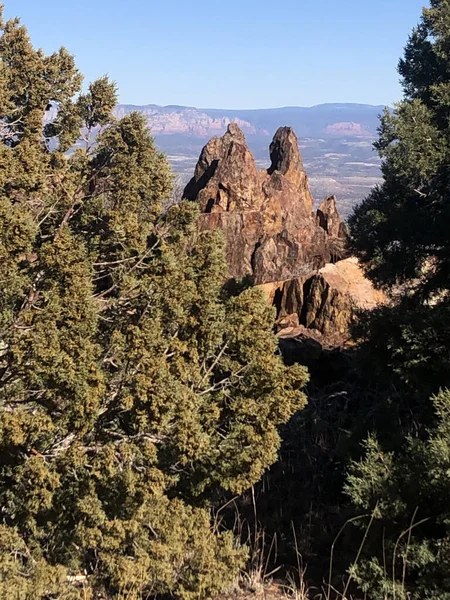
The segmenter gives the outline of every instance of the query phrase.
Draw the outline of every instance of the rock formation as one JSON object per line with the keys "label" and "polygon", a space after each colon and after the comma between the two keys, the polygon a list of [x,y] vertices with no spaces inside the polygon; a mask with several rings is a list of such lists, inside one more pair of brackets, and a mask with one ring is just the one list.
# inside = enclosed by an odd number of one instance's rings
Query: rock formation
{"label": "rock formation", "polygon": [[[202,213],[199,226],[201,230],[218,228],[223,229],[227,243],[227,255],[230,277],[237,278],[251,276],[255,284],[291,279],[308,274],[323,267],[326,263],[344,256],[343,243],[344,229],[334,226],[323,225],[324,220],[312,214],[313,200],[299,150],[297,137],[291,128],[283,127],[278,130],[270,147],[271,167],[259,172],[242,132],[235,123],[231,123],[223,138],[213,138],[203,149],[196,167],[194,176],[185,189],[184,197],[199,203]],[[326,209],[331,216],[329,221],[338,218],[333,198]]]}
{"label": "rock formation", "polygon": [[351,257],[333,264],[329,263],[316,273],[284,282],[267,283],[261,286],[269,301],[277,307],[277,328],[283,336],[295,337],[304,334],[306,330],[313,330],[326,338],[328,343],[340,344],[346,341],[349,334],[349,325],[355,310],[370,310],[385,302],[386,298],[383,292],[375,289],[371,283],[364,275],[356,258]]}
{"label": "rock formation", "polygon": [[347,234],[345,223],[341,221],[336,205],[336,200],[335,196],[327,196],[320,205],[317,211],[317,222],[329,235],[338,238],[344,238]]}
{"label": "rock formation", "polygon": [[271,167],[259,172],[241,129],[232,122],[223,137],[211,139],[202,151],[193,177],[186,187],[184,197],[199,204],[201,211],[199,222],[200,231],[219,228],[225,233],[229,278],[250,277],[253,283],[262,287],[271,303],[277,307],[278,318],[277,325],[284,335],[295,336],[313,331],[339,343],[345,340],[354,309],[374,306],[380,301],[380,297],[363,275],[355,259],[347,259],[345,245],[347,230],[338,213],[334,196],[327,197],[313,214],[313,200],[294,131],[288,127],[279,128],[270,146]]}
{"label": "rock formation", "polygon": [[222,134],[231,122],[237,123],[241,129],[250,135],[270,135],[267,131],[256,126],[236,116],[228,116],[224,113],[215,117],[208,115],[205,111],[191,107],[146,105],[147,106],[119,105],[114,110],[115,117],[120,118],[133,111],[137,110],[145,116],[152,134],[156,136],[167,135],[184,135],[196,138],[207,138],[211,135]]}

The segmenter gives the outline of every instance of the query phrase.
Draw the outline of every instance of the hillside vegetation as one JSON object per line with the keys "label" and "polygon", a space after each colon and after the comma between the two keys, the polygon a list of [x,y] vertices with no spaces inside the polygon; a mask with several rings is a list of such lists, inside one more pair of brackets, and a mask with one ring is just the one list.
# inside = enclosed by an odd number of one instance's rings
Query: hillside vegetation
{"label": "hillside vegetation", "polygon": [[[228,492],[237,494],[258,481],[267,467],[275,461],[280,442],[277,427],[306,403],[302,390],[307,378],[303,367],[286,368],[277,354],[272,311],[252,288],[232,296],[222,289],[224,258],[221,237],[214,233],[193,238],[197,210],[193,204],[182,204],[161,216],[161,205],[171,192],[171,177],[165,157],[157,152],[142,117],[134,112],[117,122],[110,114],[116,103],[115,86],[104,77],[91,84],[87,93],[79,95],[81,78],[70,55],[63,49],[48,57],[33,49],[24,28],[15,20],[2,24],[0,88],[1,115],[0,233],[0,344],[0,483],[1,527],[0,598],[96,597],[137,597],[169,593],[188,598],[208,595],[234,580],[247,553],[212,515]],[[86,146],[65,157],[77,138],[84,127]],[[59,107],[57,118],[43,127],[45,113],[54,103]],[[67,588],[67,580],[86,575],[85,589]],[[104,128],[93,148],[90,142],[90,130]]]}

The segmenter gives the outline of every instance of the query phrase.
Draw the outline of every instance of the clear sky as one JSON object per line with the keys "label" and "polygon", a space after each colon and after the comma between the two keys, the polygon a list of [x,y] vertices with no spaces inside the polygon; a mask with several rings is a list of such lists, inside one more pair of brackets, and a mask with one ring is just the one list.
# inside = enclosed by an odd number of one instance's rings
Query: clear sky
{"label": "clear sky", "polygon": [[425,0],[4,0],[6,17],[19,16],[30,31],[34,44],[49,53],[63,45],[75,54],[78,66],[88,81],[107,72],[118,84],[121,102],[133,104],[178,104],[209,108],[256,108],[294,105],[307,106],[328,102],[357,102],[375,104],[389,104],[401,97],[396,66],[412,27],[418,22]]}

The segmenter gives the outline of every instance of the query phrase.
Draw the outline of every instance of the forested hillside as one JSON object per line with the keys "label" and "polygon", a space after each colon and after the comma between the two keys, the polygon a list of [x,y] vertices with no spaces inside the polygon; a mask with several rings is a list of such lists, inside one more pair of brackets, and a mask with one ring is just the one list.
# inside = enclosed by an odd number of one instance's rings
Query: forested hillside
{"label": "forested hillside", "polygon": [[[7,600],[140,600],[159,597],[191,600],[261,592],[275,579],[284,594],[303,600],[450,600],[450,202],[450,1],[432,0],[406,46],[399,68],[404,88],[404,99],[382,117],[376,148],[382,162],[383,181],[352,211],[349,234],[340,222],[331,198],[312,216],[312,201],[293,132],[287,128],[276,135],[271,147],[272,167],[259,174],[237,129],[205,148],[191,184],[197,193],[168,209],[174,179],[165,155],[158,151],[143,116],[135,112],[116,118],[117,86],[105,76],[82,88],[82,78],[70,53],[63,48],[50,55],[34,48],[25,28],[17,18],[0,24],[0,598]],[[318,345],[306,320],[296,355],[275,336],[275,311],[257,284],[258,255],[284,273],[283,256],[297,275],[306,221],[311,234],[331,243],[343,242],[388,301],[371,310],[354,310],[350,340]],[[221,227],[233,202],[243,212],[251,233],[256,231],[254,214],[268,204],[275,218],[262,220],[244,276],[229,277],[230,234],[241,230]],[[238,181],[243,194],[223,185],[220,159]],[[294,214],[292,190],[308,200],[300,216]],[[254,179],[236,168],[243,159]],[[296,300],[305,292],[291,286]],[[216,198],[200,193],[215,188]]]}

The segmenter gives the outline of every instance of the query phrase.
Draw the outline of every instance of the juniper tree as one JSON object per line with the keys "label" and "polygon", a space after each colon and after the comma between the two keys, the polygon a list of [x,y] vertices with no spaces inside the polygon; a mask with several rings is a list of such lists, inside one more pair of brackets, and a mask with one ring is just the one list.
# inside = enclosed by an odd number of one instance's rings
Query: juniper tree
{"label": "juniper tree", "polygon": [[425,295],[448,289],[450,284],[448,233],[449,204],[448,199],[450,59],[450,8],[447,0],[432,0],[430,9],[424,9],[422,20],[411,36],[399,65],[405,93],[402,101],[396,105],[393,112],[386,110],[381,120],[378,140],[375,145],[381,157],[384,181],[356,209],[350,220],[353,244],[371,277],[381,285],[415,283]]}
{"label": "juniper tree", "polygon": [[[251,288],[233,297],[223,289],[225,266],[223,241],[218,233],[196,233],[197,207],[183,203],[161,215],[161,207],[171,195],[172,178],[166,158],[157,151],[142,116],[133,113],[118,121],[111,112],[116,100],[115,86],[104,77],[90,85],[87,94],[80,94],[81,78],[70,55],[64,49],[49,57],[34,49],[18,19],[3,23],[0,41],[0,282],[2,293],[0,300],[0,566],[6,594],[14,586],[18,598],[44,598],[59,593],[61,598],[97,596],[138,598],[167,593],[185,598],[204,597],[219,590],[236,576],[246,554],[211,516],[227,494],[237,494],[255,483],[275,460],[280,442],[277,427],[304,405],[305,369],[284,367],[272,332],[273,314],[259,291]],[[83,591],[70,585],[70,576],[85,576]]]}
{"label": "juniper tree", "polygon": [[[450,215],[449,181],[450,8],[449,0],[431,0],[431,8],[424,9],[422,20],[411,36],[399,65],[404,87],[404,98],[392,111],[386,110],[382,118],[376,147],[382,159],[383,182],[355,209],[350,221],[353,248],[372,280],[387,290],[392,302],[369,317],[363,327],[371,368],[390,391],[380,395],[363,417],[376,424],[365,445],[365,458],[352,464],[346,489],[357,511],[369,515],[363,526],[370,524],[359,564],[352,568],[352,574],[369,598],[448,598],[450,593],[448,559],[449,536],[447,507],[450,499],[447,462],[449,399],[448,392],[439,390],[450,385],[449,301],[450,277],[449,219]],[[383,412],[384,419],[374,419],[374,414]],[[438,395],[430,400],[430,392]]]}
{"label": "juniper tree", "polygon": [[449,475],[450,457],[450,392],[442,391],[431,399],[436,416],[436,424],[428,429],[425,436],[409,435],[400,452],[386,447],[375,435],[371,435],[365,443],[365,455],[363,459],[351,463],[345,492],[364,516],[359,519],[361,533],[364,537],[364,547],[359,560],[350,568],[350,573],[370,599],[377,600],[396,598],[400,600],[415,599],[446,600],[450,595],[449,562],[450,550],[449,517],[450,479]]}
{"label": "juniper tree", "polygon": [[421,22],[411,35],[399,66],[404,88],[404,98],[392,111],[386,110],[382,118],[376,148],[382,160],[383,182],[355,209],[350,221],[353,249],[360,259],[368,275],[379,285],[394,293],[396,308],[384,310],[369,323],[365,336],[373,338],[372,349],[382,364],[388,360],[389,366],[411,391],[423,389],[423,398],[438,391],[440,385],[450,385],[447,366],[450,359],[450,347],[448,340],[450,269],[449,227],[450,205],[448,193],[450,154],[449,138],[450,42],[450,7],[447,0],[432,0],[430,8],[424,9]]}

